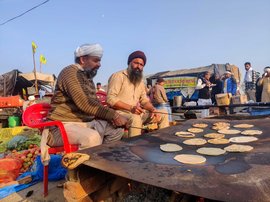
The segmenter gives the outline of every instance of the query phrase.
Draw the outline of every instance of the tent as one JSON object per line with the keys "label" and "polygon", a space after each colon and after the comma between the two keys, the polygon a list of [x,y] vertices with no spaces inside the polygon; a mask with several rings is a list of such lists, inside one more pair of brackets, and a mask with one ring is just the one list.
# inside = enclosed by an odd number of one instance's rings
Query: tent
{"label": "tent", "polygon": [[195,68],[181,69],[182,70],[169,71],[159,72],[146,78],[148,84],[154,85],[158,77],[162,77],[165,81],[164,89],[165,87],[167,94],[169,100],[172,101],[173,97],[176,96],[182,95],[184,98],[188,98],[192,100],[196,100],[196,96],[193,96],[197,82],[198,77],[200,77],[202,73],[208,71],[212,74],[216,75],[216,74],[221,76],[222,75],[227,71],[231,71],[234,75],[234,77],[240,86],[240,82],[241,76],[239,68],[234,65],[232,65],[228,63],[224,64],[212,64],[208,66],[199,67]]}
{"label": "tent", "polygon": [[[43,85],[47,85],[54,86],[56,79],[55,75],[53,74],[46,74],[38,72],[36,72],[36,77],[39,84]],[[35,75],[32,71],[31,73],[20,73],[19,76],[23,77],[28,80],[32,82],[35,82]]]}
{"label": "tent", "polygon": [[28,80],[24,78],[19,76],[19,73],[21,73],[17,70],[13,70],[9,72],[1,75],[0,76],[0,95],[1,97],[5,97],[15,95],[21,94],[22,87],[23,88],[31,87],[34,84]]}
{"label": "tent", "polygon": [[[33,87],[35,83],[35,77],[33,72],[24,74],[20,72],[21,71],[15,69],[7,73],[0,75],[0,95],[1,97],[5,97],[15,95],[22,95],[22,89],[29,89],[29,87]],[[42,88],[47,90],[48,91],[52,91],[53,88],[55,84],[56,79],[55,75],[51,74],[45,74],[37,72],[36,74],[37,76],[37,80],[39,88]]]}

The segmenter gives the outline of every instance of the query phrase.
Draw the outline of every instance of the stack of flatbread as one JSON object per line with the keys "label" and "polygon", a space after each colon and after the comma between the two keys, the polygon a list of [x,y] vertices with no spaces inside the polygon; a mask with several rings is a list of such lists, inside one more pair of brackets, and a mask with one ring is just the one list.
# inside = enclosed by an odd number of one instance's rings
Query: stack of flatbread
{"label": "stack of flatbread", "polygon": [[217,130],[225,129],[229,129],[230,128],[230,124],[226,122],[216,122],[215,124],[214,122],[212,129]]}

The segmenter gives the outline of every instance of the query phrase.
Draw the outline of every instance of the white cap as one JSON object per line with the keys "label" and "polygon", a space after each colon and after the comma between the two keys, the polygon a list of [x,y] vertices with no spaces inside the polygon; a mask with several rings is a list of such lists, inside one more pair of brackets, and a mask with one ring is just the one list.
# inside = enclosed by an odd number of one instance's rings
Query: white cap
{"label": "white cap", "polygon": [[93,56],[97,56],[97,57],[101,58],[103,54],[103,50],[100,44],[84,44],[80,46],[75,50],[74,54],[75,58],[87,55]]}
{"label": "white cap", "polygon": [[265,67],[264,70],[264,72],[270,72],[270,67]]}
{"label": "white cap", "polygon": [[35,100],[35,96],[32,95],[28,97],[28,100],[31,101]]}
{"label": "white cap", "polygon": [[229,71],[225,71],[225,74],[231,74],[232,76],[232,72]]}

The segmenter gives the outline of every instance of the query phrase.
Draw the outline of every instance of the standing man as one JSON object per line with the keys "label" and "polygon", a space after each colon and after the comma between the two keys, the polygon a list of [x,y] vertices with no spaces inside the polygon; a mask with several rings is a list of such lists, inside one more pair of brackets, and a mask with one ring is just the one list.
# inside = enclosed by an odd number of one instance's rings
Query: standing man
{"label": "standing man", "polygon": [[151,103],[148,98],[146,94],[145,85],[143,81],[143,70],[146,63],[146,58],[145,54],[141,51],[135,51],[129,55],[127,65],[128,63],[128,68],[124,70],[114,73],[110,78],[108,84],[107,103],[121,114],[125,115],[131,122],[131,126],[129,130],[129,137],[136,136],[141,134],[141,130],[143,123],[150,122],[155,122],[158,124],[159,128],[163,128],[169,126],[167,115],[163,114],[159,114],[157,110]]}
{"label": "standing man", "polygon": [[[210,76],[210,72],[206,71],[208,72],[204,72],[201,78],[198,79],[196,88],[195,89],[199,90],[198,100],[197,103],[199,105],[212,105],[211,94],[211,89],[212,85],[210,81],[209,81],[211,74]],[[209,116],[209,109],[205,109],[201,110],[201,118],[204,118]]]}
{"label": "standing man", "polygon": [[152,97],[152,103],[156,109],[165,109],[168,113],[169,122],[172,122],[171,112],[171,108],[168,102],[168,98],[167,97],[166,92],[163,86],[164,86],[165,82],[163,78],[159,77],[161,78],[158,78],[156,84],[151,91],[152,95],[149,97]]}
{"label": "standing man", "polygon": [[[102,47],[98,44],[85,44],[78,47],[75,51],[75,63],[64,68],[59,74],[54,95],[51,101],[52,107],[53,108],[49,116],[49,119],[62,121],[66,130],[70,144],[80,144],[79,148],[83,149],[94,146],[115,141],[120,140],[123,134],[123,129],[115,127],[127,126],[128,122],[127,118],[121,115],[114,110],[104,106],[97,99],[95,86],[93,79],[101,65],[100,63],[103,53]],[[62,145],[62,140],[57,128],[50,128],[48,139],[48,146],[58,146]]]}
{"label": "standing man", "polygon": [[258,84],[260,86],[262,86],[262,90],[261,101],[264,102],[270,102],[270,67],[268,66],[264,68],[264,75],[263,73],[262,78],[259,79]]}
{"label": "standing man", "polygon": [[216,104],[216,100],[215,96],[218,94],[224,93],[223,92],[223,80],[222,82],[221,77],[219,74],[215,74],[211,76],[209,80],[210,80],[210,81],[213,85],[211,93],[211,99],[213,104]]}
{"label": "standing man", "polygon": [[248,98],[248,100],[254,100],[252,101],[256,102],[256,98],[255,94],[256,90],[256,82],[259,76],[259,73],[258,73],[252,69],[251,64],[250,62],[247,62],[243,65],[245,65],[245,68],[246,72],[244,80],[245,86],[245,91]]}
{"label": "standing man", "polygon": [[232,77],[232,73],[230,71],[226,71],[224,74],[223,79],[223,92],[226,93],[231,93],[233,96],[236,95],[237,88],[237,84],[235,79]]}

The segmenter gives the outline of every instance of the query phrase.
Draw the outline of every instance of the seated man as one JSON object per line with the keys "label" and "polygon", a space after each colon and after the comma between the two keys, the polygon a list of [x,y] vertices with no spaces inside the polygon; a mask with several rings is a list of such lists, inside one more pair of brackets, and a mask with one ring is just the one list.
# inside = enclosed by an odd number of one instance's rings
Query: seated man
{"label": "seated man", "polygon": [[[53,109],[49,115],[49,119],[62,121],[66,130],[70,144],[80,144],[79,148],[83,149],[101,144],[102,142],[106,143],[120,140],[124,132],[122,128],[115,128],[118,127],[126,127],[128,122],[127,118],[121,115],[114,110],[102,105],[97,98],[95,85],[93,79],[99,69],[101,58],[103,54],[103,48],[98,44],[85,44],[75,49],[75,63],[64,68],[60,73],[58,77],[54,95],[51,101],[52,107]],[[48,146],[58,146],[62,145],[62,140],[57,128],[50,128],[50,132],[48,138]]]}
{"label": "seated man", "polygon": [[154,108],[146,94],[145,87],[143,80],[143,69],[145,65],[146,61],[146,57],[144,53],[140,51],[136,51],[129,55],[128,60],[128,68],[113,74],[109,79],[107,95],[107,103],[121,114],[125,115],[131,122],[131,126],[129,130],[129,137],[140,135],[141,133],[142,124],[149,122],[154,122],[158,123],[159,128],[163,128],[169,126],[168,116],[166,114],[166,110],[164,110],[164,114],[162,114]]}

